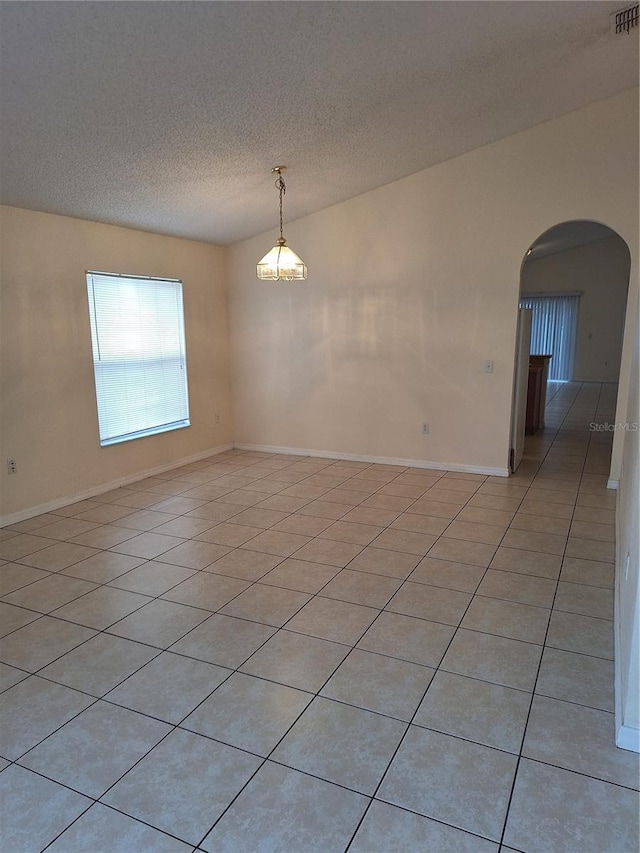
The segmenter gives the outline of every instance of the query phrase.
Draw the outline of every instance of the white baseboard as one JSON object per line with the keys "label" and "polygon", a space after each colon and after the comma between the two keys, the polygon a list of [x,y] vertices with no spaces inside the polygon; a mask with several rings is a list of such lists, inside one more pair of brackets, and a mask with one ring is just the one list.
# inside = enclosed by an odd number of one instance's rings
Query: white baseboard
{"label": "white baseboard", "polygon": [[332,452],[288,447],[280,447],[239,443],[235,443],[233,447],[240,450],[270,453],[288,454],[324,458],[339,459],[376,464],[396,465],[410,467],[467,473],[481,474],[493,476],[509,477],[509,467],[499,468],[491,468],[455,463],[444,463],[425,460],[361,455],[336,451]]}
{"label": "white baseboard", "polygon": [[622,725],[618,730],[616,736],[616,746],[620,748],[638,753],[640,753],[640,729]]}
{"label": "white baseboard", "polygon": [[444,463],[425,460],[388,457],[383,457],[295,448],[235,443],[228,444],[148,469],[69,495],[62,496],[42,504],[0,517],[0,527],[4,527],[62,507],[79,501],[92,498],[111,490],[137,481],[223,452],[235,448],[240,450],[287,454],[323,458],[334,458],[376,464],[398,465],[408,467],[479,474],[504,477],[510,476],[508,468],[492,468],[454,463]]}
{"label": "white baseboard", "polygon": [[616,492],[619,488],[619,480],[615,479],[608,479],[607,484],[607,489],[616,490]]}
{"label": "white baseboard", "polygon": [[43,504],[0,517],[0,527],[4,527],[62,507],[83,500],[91,498],[142,479],[159,474],[172,469],[233,449],[233,444],[230,443],[158,466],[151,469],[147,469],[91,488],[75,494],[60,497]]}

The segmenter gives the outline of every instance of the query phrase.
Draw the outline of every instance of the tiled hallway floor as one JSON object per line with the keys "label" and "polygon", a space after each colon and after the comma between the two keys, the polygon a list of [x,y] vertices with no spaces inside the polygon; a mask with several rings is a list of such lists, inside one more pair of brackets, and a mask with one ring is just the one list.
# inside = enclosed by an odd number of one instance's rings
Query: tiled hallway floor
{"label": "tiled hallway floor", "polygon": [[528,441],[527,456],[514,478],[501,478],[333,460],[231,451],[0,530],[2,717],[2,850],[95,853],[204,850],[210,853],[385,851],[572,853],[638,851],[638,756],[613,747],[613,638],[614,493],[606,489],[612,433],[590,432],[590,421],[614,421],[615,390],[610,386],[566,384],[549,401],[546,431]]}

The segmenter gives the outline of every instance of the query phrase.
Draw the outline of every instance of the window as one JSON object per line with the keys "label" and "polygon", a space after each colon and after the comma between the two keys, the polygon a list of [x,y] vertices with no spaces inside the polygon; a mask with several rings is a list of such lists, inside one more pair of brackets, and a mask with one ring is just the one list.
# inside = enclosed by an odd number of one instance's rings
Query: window
{"label": "window", "polygon": [[549,379],[559,381],[571,381],[573,377],[579,301],[579,293],[570,294],[546,294],[522,295],[519,308],[528,308],[533,310],[530,354],[535,355],[552,355],[549,366]]}
{"label": "window", "polygon": [[189,426],[188,395],[182,293],[182,283],[177,280],[158,279],[91,272],[87,275],[87,284],[100,438],[102,446]]}

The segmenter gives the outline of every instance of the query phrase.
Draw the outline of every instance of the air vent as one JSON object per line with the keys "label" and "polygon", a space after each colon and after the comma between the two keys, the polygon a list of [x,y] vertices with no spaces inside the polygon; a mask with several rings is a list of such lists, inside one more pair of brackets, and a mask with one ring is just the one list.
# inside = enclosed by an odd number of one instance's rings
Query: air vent
{"label": "air vent", "polygon": [[619,35],[625,33],[630,33],[632,29],[636,29],[639,24],[639,3],[628,6],[618,11],[610,16],[611,28],[612,35]]}

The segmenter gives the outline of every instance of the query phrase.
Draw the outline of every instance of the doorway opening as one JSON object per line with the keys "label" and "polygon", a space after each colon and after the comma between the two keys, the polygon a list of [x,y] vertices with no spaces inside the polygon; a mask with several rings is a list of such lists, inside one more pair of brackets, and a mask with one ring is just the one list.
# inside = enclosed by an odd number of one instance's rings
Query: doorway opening
{"label": "doorway opening", "polygon": [[551,424],[545,424],[545,403],[549,395],[557,394],[563,382],[602,388],[606,397],[615,401],[619,377],[630,270],[630,253],[626,243],[612,228],[594,221],[574,220],[556,225],[544,232],[532,243],[523,260],[521,270],[518,333],[513,397],[510,466],[512,472],[516,472],[525,452],[524,436],[551,430]]}

